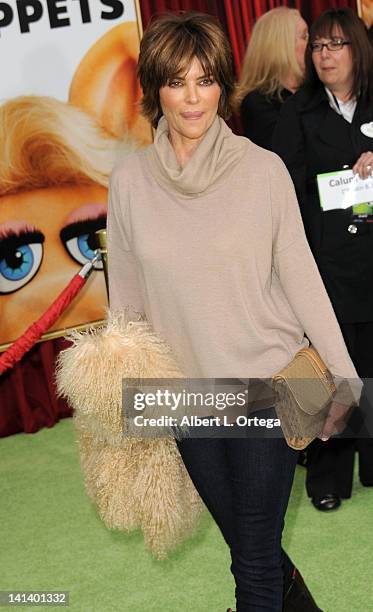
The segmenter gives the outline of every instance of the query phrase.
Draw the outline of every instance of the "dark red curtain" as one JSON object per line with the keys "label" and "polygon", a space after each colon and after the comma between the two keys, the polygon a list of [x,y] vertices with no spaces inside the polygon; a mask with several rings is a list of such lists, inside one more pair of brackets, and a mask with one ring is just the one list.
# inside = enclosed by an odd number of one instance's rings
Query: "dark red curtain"
{"label": "dark red curtain", "polygon": [[225,25],[225,11],[224,2],[221,0],[140,0],[140,5],[143,28],[145,29],[151,17],[164,12],[187,11],[193,10],[214,15],[219,18],[222,24]]}
{"label": "dark red curtain", "polygon": [[309,25],[326,9],[334,7],[338,8],[347,7],[357,10],[356,0],[250,0],[222,0],[224,7],[224,14],[225,25],[232,45],[237,75],[239,75],[241,64],[253,25],[260,16],[267,11],[280,6],[287,6],[293,8],[297,8]]}
{"label": "dark red curtain", "polygon": [[287,6],[297,8],[309,24],[325,10],[331,7],[350,7],[357,11],[357,0],[250,0],[140,0],[140,7],[144,29],[152,16],[163,12],[185,10],[194,10],[212,14],[218,17],[222,24],[226,29],[232,45],[237,74],[239,74],[241,64],[253,24],[262,14],[271,9],[280,6]]}
{"label": "dark red curtain", "polygon": [[60,418],[71,416],[71,411],[64,400],[57,398],[54,381],[54,369],[56,357],[61,349],[67,347],[67,342],[62,339],[57,339],[35,345],[13,369],[6,372],[0,377],[0,438],[19,432],[33,433],[44,427],[52,427]]}

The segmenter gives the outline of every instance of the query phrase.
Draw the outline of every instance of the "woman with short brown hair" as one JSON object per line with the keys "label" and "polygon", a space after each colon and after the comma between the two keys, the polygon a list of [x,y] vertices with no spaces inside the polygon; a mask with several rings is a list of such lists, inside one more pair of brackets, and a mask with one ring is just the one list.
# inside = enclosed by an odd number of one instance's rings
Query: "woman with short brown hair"
{"label": "woman with short brown hair", "polygon": [[[209,15],[186,14],[166,16],[148,26],[140,45],[139,74],[144,94],[144,111],[156,127],[154,144],[119,163],[111,178],[108,224],[109,285],[111,309],[127,309],[131,317],[145,316],[155,331],[168,342],[183,374],[190,379],[266,379],[285,366],[301,347],[307,346],[306,332],[332,371],[348,379],[356,376],[305,238],[293,187],[288,173],[277,156],[232,133],[225,123],[233,80],[232,51],[218,23]],[[280,612],[298,609],[311,612],[319,610],[300,579],[290,585],[290,593],[284,593],[281,538],[297,457],[280,432],[271,440],[264,430],[255,435],[239,428],[237,420],[221,427],[194,430],[192,435],[177,441],[181,457],[198,491],[221,530],[230,548],[236,588],[237,612]],[[274,420],[273,393],[262,398],[260,416]],[[192,600],[188,609],[199,608]]]}
{"label": "woman with short brown hair", "polygon": [[195,13],[192,19],[186,16],[183,21],[179,15],[169,15],[165,18],[153,21],[142,40],[138,66],[138,74],[143,91],[142,110],[145,117],[151,122],[152,126],[156,128],[163,113],[159,98],[159,89],[165,85],[171,75],[185,72],[190,65],[193,57],[197,58],[206,74],[210,74],[219,84],[221,91],[218,108],[218,115],[227,120],[231,113],[230,99],[234,88],[234,76],[230,46],[225,34],[214,19],[206,19],[207,15]]}

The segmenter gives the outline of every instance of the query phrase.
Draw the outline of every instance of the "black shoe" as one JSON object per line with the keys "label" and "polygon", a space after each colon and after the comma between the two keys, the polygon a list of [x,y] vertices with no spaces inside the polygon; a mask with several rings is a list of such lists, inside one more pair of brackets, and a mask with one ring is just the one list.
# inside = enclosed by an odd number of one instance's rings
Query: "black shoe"
{"label": "black shoe", "polygon": [[373,487],[373,478],[372,476],[368,477],[364,477],[360,476],[360,480],[361,484],[365,487]]}
{"label": "black shoe", "polygon": [[326,494],[322,496],[316,497],[312,497],[311,501],[315,508],[319,510],[324,512],[338,509],[341,505],[341,498],[336,494],[332,493],[330,494]]}
{"label": "black shoe", "polygon": [[[323,612],[316,604],[301,575],[295,567],[292,580],[287,592],[284,596],[283,608],[283,612]],[[230,607],[226,612],[234,612]]]}
{"label": "black shoe", "polygon": [[322,610],[318,607],[298,570],[295,570],[291,585],[290,586],[284,597],[283,612],[322,612]]}

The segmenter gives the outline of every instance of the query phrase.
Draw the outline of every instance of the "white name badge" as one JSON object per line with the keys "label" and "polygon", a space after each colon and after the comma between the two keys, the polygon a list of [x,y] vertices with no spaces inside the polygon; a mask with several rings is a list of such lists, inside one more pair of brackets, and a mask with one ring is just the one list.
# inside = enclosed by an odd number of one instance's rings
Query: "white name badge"
{"label": "white name badge", "polygon": [[366,136],[372,138],[373,138],[373,122],[369,122],[371,123],[366,123],[361,125],[360,128],[361,132]]}
{"label": "white name badge", "polygon": [[373,201],[373,176],[366,179],[361,179],[358,175],[354,175],[351,169],[334,172],[321,174],[317,175],[317,183],[318,187],[320,204],[323,211],[328,211],[336,209],[346,209],[354,205],[363,203]]}

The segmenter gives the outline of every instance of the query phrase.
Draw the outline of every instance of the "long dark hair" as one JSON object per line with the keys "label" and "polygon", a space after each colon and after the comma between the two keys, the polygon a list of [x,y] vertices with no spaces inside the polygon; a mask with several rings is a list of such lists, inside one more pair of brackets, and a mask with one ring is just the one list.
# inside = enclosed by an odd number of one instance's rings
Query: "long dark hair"
{"label": "long dark hair", "polygon": [[352,9],[348,8],[342,8],[338,9],[330,9],[326,11],[311,25],[309,41],[306,52],[306,68],[305,85],[311,88],[315,88],[320,82],[312,60],[312,52],[310,44],[318,37],[331,38],[336,27],[340,29],[345,37],[350,42],[353,64],[353,82],[351,95],[357,98],[361,96],[373,102],[373,49],[368,37],[367,30],[364,23]]}

